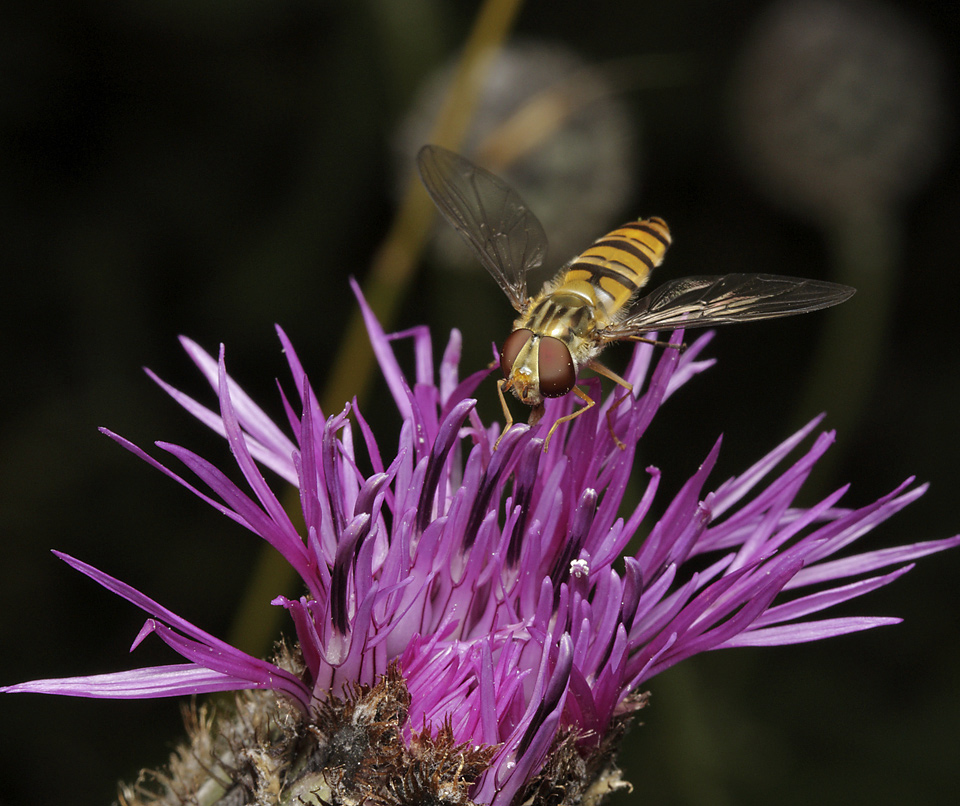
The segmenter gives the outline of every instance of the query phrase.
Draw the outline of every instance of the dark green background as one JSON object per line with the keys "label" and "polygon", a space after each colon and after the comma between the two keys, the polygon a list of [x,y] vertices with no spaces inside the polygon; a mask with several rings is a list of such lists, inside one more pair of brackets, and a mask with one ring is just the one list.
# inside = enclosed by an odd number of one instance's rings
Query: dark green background
{"label": "dark green background", "polygon": [[[285,326],[319,387],[353,303],[346,282],[351,273],[362,279],[394,213],[391,140],[423,76],[452,54],[468,32],[477,4],[445,2],[88,2],[68,6],[38,3],[7,10],[0,35],[0,191],[3,282],[0,297],[0,510],[4,558],[0,565],[0,681],[101,672],[175,660],[156,640],[126,656],[143,616],[51,557],[51,547],[70,552],[128,581],[213,633],[226,635],[258,549],[254,539],[96,433],[103,424],[141,443],[170,439],[222,462],[227,450],[149,383],[141,364],[196,394],[204,389],[175,340],[183,332],[211,349],[225,341],[233,374],[279,418],[273,379],[284,371],[272,324]],[[917,571],[844,612],[904,616],[905,625],[812,646],[717,653],[695,659],[652,682],[653,702],[622,759],[636,790],[619,804],[951,803],[960,780],[960,665],[959,552],[923,561]],[[676,237],[666,276],[746,270],[832,278],[831,257],[822,230],[761,191],[743,169],[728,127],[733,67],[764,2],[529,3],[519,17],[517,33],[563,44],[593,63],[628,55],[678,54],[696,69],[682,85],[645,88],[622,97],[641,132],[635,160],[641,181],[630,202],[608,224],[641,212],[667,217]],[[852,480],[851,504],[864,504],[912,474],[933,483],[928,495],[870,537],[876,547],[947,536],[960,529],[957,319],[960,186],[952,131],[959,16],[954,3],[898,2],[894,8],[922,29],[943,71],[944,150],[935,170],[894,216],[905,242],[897,258],[896,302],[872,388],[854,427],[839,435],[839,458],[816,480],[821,490]],[[668,491],[694,470],[719,432],[727,436],[715,483],[743,469],[797,426],[795,404],[816,336],[827,320],[818,317],[724,330],[710,348],[721,364],[672,401],[650,433],[644,461],[663,467]],[[113,702],[19,696],[0,699],[0,804],[110,803],[118,780],[163,761],[180,731],[177,701]],[[463,329],[471,371],[508,327],[511,312],[483,272],[453,282],[434,265],[421,272],[396,327],[424,322]],[[396,419],[369,403],[365,409],[389,435]],[[837,348],[857,358],[857,338]]]}

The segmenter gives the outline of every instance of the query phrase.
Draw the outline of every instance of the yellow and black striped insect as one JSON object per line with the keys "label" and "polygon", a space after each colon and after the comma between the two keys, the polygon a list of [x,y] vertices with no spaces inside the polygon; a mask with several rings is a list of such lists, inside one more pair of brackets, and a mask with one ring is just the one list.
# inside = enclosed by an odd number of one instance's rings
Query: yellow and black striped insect
{"label": "yellow and black striped insect", "polygon": [[735,274],[688,277],[667,282],[641,298],[638,293],[662,259],[671,242],[670,230],[660,217],[634,221],[608,233],[567,265],[532,298],[527,291],[527,273],[542,263],[548,242],[541,224],[519,196],[504,181],[461,156],[434,144],[422,147],[417,158],[421,179],[438,209],[472,249],[509,298],[519,315],[501,350],[500,364],[504,377],[497,385],[506,420],[505,433],[514,423],[502,392],[509,390],[532,409],[529,423],[536,424],[544,413],[544,398],[560,397],[573,391],[586,405],[557,420],[547,434],[544,450],[559,423],[574,419],[596,403],[576,385],[579,371],[586,367],[632,391],[632,385],[595,359],[608,343],[625,340],[650,341],[642,336],[648,332],[761,320],[808,312],[839,304],[854,294],[854,288],[829,282],[764,274]]}

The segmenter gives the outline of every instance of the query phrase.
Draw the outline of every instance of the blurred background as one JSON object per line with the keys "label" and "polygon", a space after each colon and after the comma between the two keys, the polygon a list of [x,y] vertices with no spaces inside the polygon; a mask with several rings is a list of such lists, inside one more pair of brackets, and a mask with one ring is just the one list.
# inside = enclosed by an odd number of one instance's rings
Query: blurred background
{"label": "blurred background", "polygon": [[[452,326],[464,331],[463,374],[483,365],[512,322],[512,310],[495,284],[446,231],[426,246],[394,223],[401,204],[419,222],[430,204],[408,193],[413,156],[445,116],[458,149],[509,178],[541,218],[551,238],[550,267],[556,268],[608,229],[636,216],[662,215],[676,239],[659,277],[749,271],[816,277],[857,285],[858,295],[833,312],[721,330],[707,352],[720,363],[669,402],[645,438],[642,462],[662,467],[667,493],[683,483],[722,432],[725,442],[713,485],[742,470],[821,410],[839,441],[811,485],[807,502],[849,480],[848,504],[865,505],[912,474],[932,484],[927,496],[869,536],[869,548],[943,537],[959,531],[960,380],[955,323],[960,284],[953,243],[960,214],[956,79],[960,5],[933,1],[855,2],[824,0],[531,3],[519,6],[438,0],[249,0],[231,3],[21,3],[7,10],[0,39],[0,191],[4,276],[0,301],[0,522],[5,560],[0,564],[0,683],[176,662],[156,640],[126,655],[144,617],[50,555],[57,547],[129,582],[216,635],[230,636],[260,553],[256,540],[96,432],[105,425],[144,446],[159,438],[183,444],[226,466],[227,449],[148,381],[140,366],[201,397],[205,386],[176,342],[185,333],[213,351],[224,342],[230,371],[269,412],[282,419],[274,378],[287,381],[273,323],[289,333],[316,385],[346,379],[335,408],[366,385],[360,360],[335,363],[344,347],[363,343],[348,324],[355,307],[346,279],[379,280],[392,330],[429,322],[438,351]],[[904,616],[900,626],[807,646],[711,653],[652,680],[653,703],[629,737],[620,761],[636,788],[621,804],[952,804],[960,778],[960,593],[960,554],[948,552],[844,612]],[[182,733],[178,701],[111,702],[22,695],[0,699],[0,804],[111,803],[117,782],[163,762]],[[479,21],[506,32],[504,47],[471,78],[453,67]],[[389,445],[399,423],[374,384],[363,410]],[[500,418],[492,381],[480,392],[483,415]],[[606,354],[619,367],[628,351]]]}

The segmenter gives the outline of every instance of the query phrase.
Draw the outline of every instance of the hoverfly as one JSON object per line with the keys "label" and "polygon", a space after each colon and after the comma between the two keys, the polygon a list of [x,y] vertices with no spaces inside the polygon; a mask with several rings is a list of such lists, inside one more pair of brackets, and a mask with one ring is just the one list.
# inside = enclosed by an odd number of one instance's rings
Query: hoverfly
{"label": "hoverfly", "polygon": [[[632,385],[595,359],[607,344],[618,341],[651,341],[642,336],[647,332],[761,320],[813,311],[842,303],[856,291],[851,287],[828,282],[764,274],[735,274],[685,277],[665,283],[643,297],[636,296],[671,245],[670,230],[660,217],[630,222],[604,236],[568,264],[532,298],[527,291],[527,273],[542,264],[548,242],[542,226],[517,193],[501,179],[459,155],[436,145],[425,145],[416,157],[422,182],[438,209],[471,248],[505,293],[519,315],[500,352],[500,366],[504,376],[497,385],[508,431],[514,422],[503,394],[507,389],[532,409],[529,421],[534,426],[544,414],[544,398],[561,397],[573,391],[586,405],[555,421],[546,436],[544,451],[557,427],[585,412],[596,403],[576,385],[580,369],[587,367],[632,392]],[[626,395],[608,411],[608,425],[614,438],[610,414]]]}

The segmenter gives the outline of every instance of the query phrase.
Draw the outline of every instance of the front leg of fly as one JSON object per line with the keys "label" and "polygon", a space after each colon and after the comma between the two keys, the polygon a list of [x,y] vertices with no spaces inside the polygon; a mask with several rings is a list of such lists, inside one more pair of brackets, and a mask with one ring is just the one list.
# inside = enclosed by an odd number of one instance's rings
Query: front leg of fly
{"label": "front leg of fly", "polygon": [[511,389],[511,384],[510,379],[505,378],[497,381],[497,390],[504,416],[505,424],[503,429],[495,442],[493,450],[496,450],[503,438],[512,426],[514,421],[506,400],[504,393],[504,389]]}
{"label": "front leg of fly", "polygon": [[609,432],[615,443],[621,450],[625,450],[625,445],[617,436],[614,431],[614,426],[613,415],[616,410],[628,397],[632,397],[633,393],[633,385],[616,373],[595,359],[590,359],[585,365],[599,375],[606,377],[625,389],[626,393],[617,399],[607,411],[606,418]]}
{"label": "front leg of fly", "polygon": [[[501,433],[494,444],[495,451],[500,442],[515,422],[514,421],[504,394],[504,390],[512,390],[511,380],[505,378],[497,382],[497,389],[505,420],[505,425]],[[532,407],[527,423],[531,426],[538,424],[544,413],[545,408],[542,402]]]}
{"label": "front leg of fly", "polygon": [[[572,392],[586,404],[582,407],[569,414],[557,419],[551,427],[544,442],[544,453],[547,452],[551,438],[558,427],[563,423],[571,421],[583,414],[595,405],[595,401],[588,395],[578,387],[574,386]],[[622,449],[622,443],[614,437]]]}

